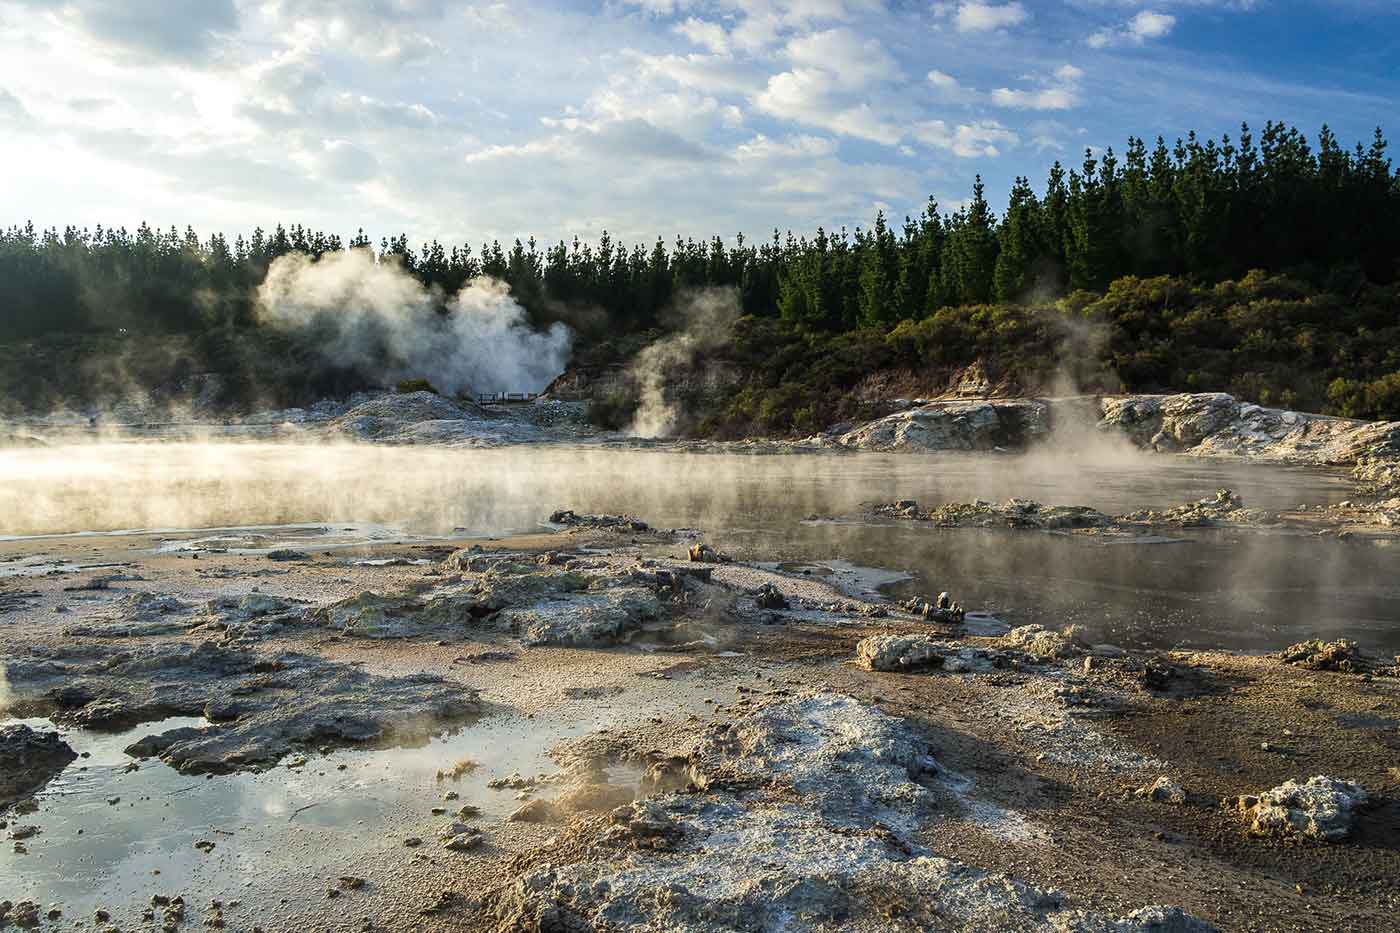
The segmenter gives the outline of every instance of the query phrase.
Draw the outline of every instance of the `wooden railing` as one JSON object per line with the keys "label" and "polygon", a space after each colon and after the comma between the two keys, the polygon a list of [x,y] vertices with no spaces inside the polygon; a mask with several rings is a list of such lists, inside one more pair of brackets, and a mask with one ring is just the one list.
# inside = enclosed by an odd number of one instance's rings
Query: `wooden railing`
{"label": "wooden railing", "polygon": [[530,402],[539,398],[538,393],[528,392],[526,393],[489,393],[477,395],[477,402],[482,405],[487,405]]}

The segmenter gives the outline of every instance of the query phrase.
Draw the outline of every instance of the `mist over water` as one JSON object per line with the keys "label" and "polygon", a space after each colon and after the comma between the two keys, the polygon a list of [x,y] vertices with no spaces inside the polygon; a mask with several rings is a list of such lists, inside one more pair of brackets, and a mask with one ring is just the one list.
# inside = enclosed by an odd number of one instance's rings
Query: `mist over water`
{"label": "mist over water", "polygon": [[556,508],[630,513],[663,526],[699,526],[715,532],[752,524],[783,528],[810,515],[846,515],[873,501],[908,497],[932,503],[1021,496],[1055,504],[1084,504],[1112,513],[1145,507],[1177,505],[1230,485],[1254,508],[1284,508],[1311,501],[1344,499],[1351,488],[1340,478],[1281,468],[1127,454],[1105,459],[1098,450],[1067,450],[1012,456],[878,454],[874,453],[765,455],[539,446],[478,449],[338,443],[175,442],[115,442],[0,450],[0,534],[12,536],[135,529],[196,528],[315,522],[369,522],[397,527],[413,535],[494,535],[534,529]]}
{"label": "mist over water", "polygon": [[700,527],[708,541],[744,560],[794,562],[825,574],[821,562],[839,559],[912,573],[891,595],[949,591],[971,608],[995,612],[1009,624],[1082,625],[1095,638],[1127,645],[1192,645],[1270,651],[1301,637],[1346,635],[1374,648],[1399,648],[1400,549],[1257,530],[1190,529],[1170,532],[1177,544],[1113,544],[1089,536],[805,520],[810,517],[851,516],[868,502],[912,497],[926,504],[1022,496],[1048,503],[1089,505],[1109,513],[1177,505],[1230,486],[1253,508],[1280,509],[1346,499],[1353,489],[1341,476],[1264,465],[1163,457],[1121,451],[1110,457],[1088,445],[1014,456],[847,453],[773,455],[537,446],[486,449],[246,442],[99,443],[0,451],[0,536],[43,535],[126,529],[189,529],[309,523],[343,529],[385,526],[406,536],[484,537],[538,531],[555,508],[634,514],[660,527]]}

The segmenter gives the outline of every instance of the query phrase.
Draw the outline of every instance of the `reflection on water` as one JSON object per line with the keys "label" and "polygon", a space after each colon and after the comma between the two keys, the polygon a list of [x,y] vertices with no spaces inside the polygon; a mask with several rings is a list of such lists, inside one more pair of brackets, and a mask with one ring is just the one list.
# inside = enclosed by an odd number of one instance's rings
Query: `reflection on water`
{"label": "reflection on water", "polygon": [[[151,723],[117,734],[58,728],[74,750],[91,756],[77,759],[38,796],[39,811],[11,819],[43,830],[26,842],[27,855],[0,846],[0,898],[61,904],[68,917],[89,916],[100,907],[121,921],[120,908],[147,903],[153,893],[180,894],[193,906],[213,898],[267,901],[294,884],[319,879],[322,886],[350,870],[349,859],[402,848],[405,837],[418,836],[434,850],[437,829],[464,803],[481,808],[476,824],[487,832],[520,804],[515,791],[487,789],[486,782],[518,770],[527,776],[555,771],[545,752],[564,738],[635,722],[644,715],[681,716],[702,710],[702,685],[675,681],[640,705],[631,694],[571,703],[529,719],[510,710],[497,710],[480,722],[417,747],[311,754],[305,767],[212,777],[182,775],[154,758],[128,774],[124,748],[140,737],[180,726],[201,726],[204,720],[180,718]],[[472,758],[480,767],[458,779],[437,780],[436,774],[464,758]],[[0,720],[0,725],[21,721],[37,729],[55,729],[47,719]],[[201,840],[216,844],[206,856],[194,847]],[[432,807],[447,807],[449,815],[431,815]],[[451,802],[442,799],[449,789],[459,796]]]}
{"label": "reflection on water", "polygon": [[1370,651],[1400,652],[1400,548],[1283,532],[1194,528],[1173,531],[1171,543],[1109,543],[1095,536],[996,529],[943,529],[905,524],[805,523],[778,533],[755,530],[727,534],[722,545],[741,559],[760,556],[801,562],[839,553],[848,560],[910,572],[912,579],[883,586],[881,591],[898,599],[947,591],[971,610],[991,612],[1008,624],[1080,625],[1094,641],[1108,641],[1124,647],[1218,647],[1246,651],[1276,650],[1306,637],[1354,638]]}

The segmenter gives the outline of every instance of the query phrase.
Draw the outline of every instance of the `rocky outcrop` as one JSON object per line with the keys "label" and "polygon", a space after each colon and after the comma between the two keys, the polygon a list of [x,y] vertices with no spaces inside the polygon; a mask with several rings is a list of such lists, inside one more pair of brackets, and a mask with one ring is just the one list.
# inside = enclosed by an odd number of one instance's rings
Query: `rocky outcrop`
{"label": "rocky outcrop", "polygon": [[808,439],[806,445],[894,451],[979,451],[1028,447],[1062,430],[1123,438],[1135,446],[1156,451],[1238,457],[1304,465],[1352,466],[1358,479],[1380,488],[1400,489],[1400,422],[1367,422],[1261,407],[1223,393],[1185,393],[1181,394],[1027,399],[944,400],[924,403],[859,426]]}
{"label": "rocky outcrop", "polygon": [[427,636],[463,638],[469,631],[492,631],[516,635],[527,645],[603,646],[625,641],[647,624],[667,615],[665,604],[658,597],[659,585],[629,572],[567,570],[548,563],[527,563],[517,555],[484,553],[464,549],[447,558],[447,566],[476,577],[425,597],[411,593],[381,594],[367,591],[308,612],[308,620],[353,637],[376,639],[414,638]]}
{"label": "rocky outcrop", "polygon": [[1088,647],[1081,641],[1072,628],[1061,631],[1056,631],[1037,624],[1030,624],[1013,629],[999,639],[998,644],[1003,647],[1016,649],[1041,660],[1055,660],[1071,658],[1083,653]]}
{"label": "rocky outcrop", "polygon": [[1047,437],[1051,428],[1049,403],[1038,400],[959,400],[931,402],[893,414],[826,439],[835,446],[874,450],[943,450],[984,451],[1022,447]]}
{"label": "rocky outcrop", "polygon": [[510,610],[503,614],[507,623],[520,634],[522,641],[528,645],[600,646],[619,642],[641,627],[644,623],[661,616],[661,604],[650,590],[641,587],[621,586],[594,592],[581,593],[566,599],[542,600],[524,609]]}
{"label": "rocky outcrop", "polygon": [[918,635],[880,635],[863,639],[857,644],[856,659],[858,664],[868,670],[887,672],[900,672],[935,669],[952,673],[989,671],[995,668],[1000,659],[992,652]]}
{"label": "rocky outcrop", "polygon": [[1238,798],[1237,808],[1251,835],[1293,837],[1326,842],[1339,842],[1350,835],[1355,823],[1357,810],[1367,802],[1368,794],[1356,784],[1325,776],[1315,776],[1300,784],[1291,780],[1268,791]]}
{"label": "rocky outcrop", "polygon": [[23,724],[0,727],[0,809],[39,790],[79,756],[56,732],[38,732]]}
{"label": "rocky outcrop", "polygon": [[1286,663],[1314,670],[1323,670],[1347,673],[1360,673],[1365,665],[1360,655],[1356,642],[1345,639],[1328,642],[1312,639],[1290,645],[1280,653],[1280,658]]}
{"label": "rocky outcrop", "polygon": [[922,618],[927,621],[955,625],[963,623],[966,616],[964,607],[955,601],[945,590],[932,599],[919,596],[912,597],[901,604],[901,608]]}
{"label": "rocky outcrop", "polygon": [[926,509],[913,499],[871,505],[867,513],[875,517],[924,522],[940,527],[1004,528],[1049,531],[1087,529],[1119,529],[1132,526],[1202,527],[1220,525],[1262,525],[1279,523],[1283,519],[1276,513],[1246,508],[1241,498],[1230,489],[1219,489],[1214,495],[1167,509],[1145,509],[1119,515],[1109,515],[1087,506],[1046,505],[1032,500],[1013,497],[1000,504],[977,499],[970,503],[948,503]]}
{"label": "rocky outcrop", "polygon": [[476,616],[492,612],[471,596],[424,599],[408,594],[380,594],[367,591],[308,612],[309,621],[357,638],[382,639],[407,638],[449,630],[458,635]]}
{"label": "rocky outcrop", "polygon": [[467,720],[481,711],[475,691],[427,673],[393,677],[373,676],[354,666],[299,654],[264,655],[205,642],[197,645],[176,642],[115,653],[101,646],[84,646],[5,662],[15,707],[33,713],[45,713],[62,722],[93,729],[120,729],[173,716],[205,717],[211,724],[203,728],[182,728],[146,738],[132,746],[131,754],[160,756],[178,770],[197,774],[269,767],[294,749],[330,745],[421,740],[446,725]]}
{"label": "rocky outcrop", "polygon": [[1289,646],[1279,653],[1279,658],[1288,664],[1312,670],[1328,671],[1350,674],[1373,674],[1383,676],[1400,676],[1400,655],[1390,663],[1363,653],[1355,641],[1344,639],[1327,642],[1317,639],[1310,639]]}
{"label": "rocky outcrop", "polygon": [[1011,498],[1000,504],[979,500],[968,503],[948,503],[926,510],[913,500],[877,504],[871,509],[874,515],[929,522],[941,527],[969,527],[1035,529],[1043,530],[1105,527],[1115,522],[1112,517],[1089,507],[1079,506],[1049,506],[1024,498]]}
{"label": "rocky outcrop", "polygon": [[576,527],[600,528],[639,533],[651,530],[649,524],[629,515],[608,515],[578,514],[571,510],[559,510],[551,514],[549,522],[553,524]]}
{"label": "rocky outcrop", "polygon": [[1063,895],[940,857],[914,840],[914,831],[933,809],[940,770],[919,734],[907,723],[843,695],[818,693],[774,700],[732,723],[713,723],[688,758],[694,792],[662,794],[617,808],[605,820],[574,823],[557,849],[544,849],[535,865],[486,898],[500,930],[633,928],[687,931],[977,929],[1093,931],[1206,931],[1211,927],[1173,908],[1152,907],[1119,920],[1073,908]]}
{"label": "rocky outcrop", "polygon": [[1385,454],[1389,458],[1400,452],[1400,422],[1367,422],[1268,408],[1241,401],[1221,392],[1156,396],[1105,397],[1101,401],[1100,429],[1125,435],[1137,445],[1159,451],[1238,456],[1283,462],[1355,465],[1367,457]]}

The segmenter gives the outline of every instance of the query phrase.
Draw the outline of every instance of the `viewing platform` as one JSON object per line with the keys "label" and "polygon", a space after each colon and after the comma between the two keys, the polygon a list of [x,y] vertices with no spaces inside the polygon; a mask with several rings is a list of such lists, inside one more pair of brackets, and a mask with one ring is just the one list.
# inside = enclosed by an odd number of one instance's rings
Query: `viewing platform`
{"label": "viewing platform", "polygon": [[528,403],[539,398],[539,393],[528,392],[524,393],[495,393],[477,394],[476,399],[479,405],[494,405]]}

